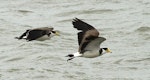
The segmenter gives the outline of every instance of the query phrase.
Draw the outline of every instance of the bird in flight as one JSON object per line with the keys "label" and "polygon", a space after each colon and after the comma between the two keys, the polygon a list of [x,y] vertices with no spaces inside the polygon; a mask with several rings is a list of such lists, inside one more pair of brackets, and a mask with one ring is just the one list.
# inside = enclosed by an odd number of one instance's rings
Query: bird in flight
{"label": "bird in flight", "polygon": [[106,53],[111,53],[110,49],[108,48],[100,48],[100,44],[107,39],[103,37],[99,37],[99,33],[94,27],[87,23],[77,18],[76,18],[74,19],[73,19],[72,23],[74,28],[76,28],[76,29],[81,31],[77,33],[78,37],[78,43],[79,45],[78,52],[71,54],[69,54],[65,57],[69,57],[69,59],[67,61],[74,59],[75,57],[79,57],[92,58],[100,56]]}
{"label": "bird in flight", "polygon": [[[40,27],[42,28],[29,29],[24,32],[20,37],[16,37],[16,39],[26,39],[28,41],[37,40],[41,41],[49,39],[52,37],[52,34],[59,35],[58,31],[54,31],[52,27],[51,28],[47,27]],[[25,37],[27,38],[24,38]]]}

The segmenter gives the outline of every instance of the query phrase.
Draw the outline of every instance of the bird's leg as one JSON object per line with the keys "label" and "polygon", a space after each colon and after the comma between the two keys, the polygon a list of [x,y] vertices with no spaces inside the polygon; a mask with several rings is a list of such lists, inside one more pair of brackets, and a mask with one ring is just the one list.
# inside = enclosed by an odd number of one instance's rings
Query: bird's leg
{"label": "bird's leg", "polygon": [[67,62],[75,58],[76,57],[72,57],[68,59]]}

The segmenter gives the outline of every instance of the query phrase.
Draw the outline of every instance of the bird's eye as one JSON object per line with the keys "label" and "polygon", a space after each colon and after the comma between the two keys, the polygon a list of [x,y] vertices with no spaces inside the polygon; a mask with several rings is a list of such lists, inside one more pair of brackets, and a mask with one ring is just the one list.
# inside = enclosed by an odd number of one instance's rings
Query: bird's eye
{"label": "bird's eye", "polygon": [[52,31],[52,33],[57,33],[54,31]]}
{"label": "bird's eye", "polygon": [[107,48],[104,48],[102,49],[107,50]]}

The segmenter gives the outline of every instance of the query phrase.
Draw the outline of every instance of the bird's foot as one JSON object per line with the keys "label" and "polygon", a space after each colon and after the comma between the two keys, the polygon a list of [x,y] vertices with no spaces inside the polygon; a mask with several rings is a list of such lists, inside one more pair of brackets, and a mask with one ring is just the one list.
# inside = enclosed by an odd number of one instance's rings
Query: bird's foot
{"label": "bird's foot", "polygon": [[72,57],[68,59],[67,62],[75,58],[73,57]]}

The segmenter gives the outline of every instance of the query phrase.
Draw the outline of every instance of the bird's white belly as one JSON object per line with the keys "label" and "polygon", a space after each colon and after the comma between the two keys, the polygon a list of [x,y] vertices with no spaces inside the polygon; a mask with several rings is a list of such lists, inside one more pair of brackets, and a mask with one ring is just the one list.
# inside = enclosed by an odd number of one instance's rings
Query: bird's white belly
{"label": "bird's white belly", "polygon": [[45,35],[41,37],[35,40],[37,40],[42,41],[47,40],[51,38],[51,36]]}
{"label": "bird's white belly", "polygon": [[100,56],[98,51],[96,52],[90,51],[88,51],[84,53],[83,56],[83,57],[88,58],[92,58]]}

